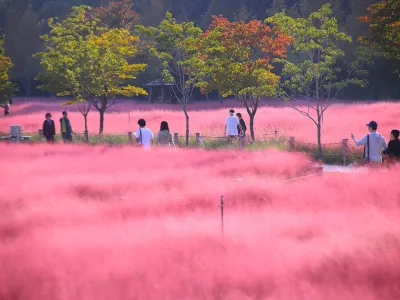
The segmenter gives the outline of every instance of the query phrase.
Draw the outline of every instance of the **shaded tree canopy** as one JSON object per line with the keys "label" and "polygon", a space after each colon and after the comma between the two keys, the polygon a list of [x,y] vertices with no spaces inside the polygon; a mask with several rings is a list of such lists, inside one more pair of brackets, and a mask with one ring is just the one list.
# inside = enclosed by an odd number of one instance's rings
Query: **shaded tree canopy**
{"label": "shaded tree canopy", "polygon": [[[204,30],[211,23],[212,15],[218,15],[223,14],[228,20],[233,21],[257,19],[263,20],[284,9],[290,17],[307,17],[310,13],[319,9],[323,4],[330,3],[340,27],[345,32],[355,40],[361,36],[367,37],[369,32],[369,24],[359,20],[359,16],[366,16],[372,12],[366,8],[380,1],[374,0],[189,0],[123,0],[121,5],[114,4],[109,10],[103,9],[97,10],[97,16],[112,27],[117,28],[138,24],[158,26],[168,10],[180,22],[193,22]],[[4,46],[14,65],[10,72],[11,80],[18,85],[20,96],[36,96],[43,92],[36,90],[38,82],[34,80],[41,68],[38,59],[32,58],[32,54],[39,52],[42,46],[40,36],[49,32],[47,19],[63,20],[70,11],[72,6],[81,5],[87,5],[95,7],[106,7],[113,1],[107,0],[0,0],[0,33],[5,35]],[[392,58],[387,56],[378,59],[375,65],[369,68],[369,86],[362,90],[355,88],[348,88],[342,91],[340,96],[344,98],[357,98],[380,99],[400,97],[400,86],[398,82],[398,77],[394,72],[396,68]],[[136,85],[160,77],[159,68],[156,63],[152,64],[150,57],[142,56],[137,58],[150,65],[145,73],[139,76]],[[356,55],[356,47],[352,45],[344,45],[345,59],[353,60]],[[390,0],[397,4],[398,0]]]}

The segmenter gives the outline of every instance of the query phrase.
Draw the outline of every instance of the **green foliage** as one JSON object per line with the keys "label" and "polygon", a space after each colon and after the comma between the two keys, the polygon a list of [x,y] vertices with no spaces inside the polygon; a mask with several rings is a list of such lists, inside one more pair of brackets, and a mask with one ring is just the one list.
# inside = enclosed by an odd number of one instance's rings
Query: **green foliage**
{"label": "green foliage", "polygon": [[288,16],[283,12],[265,20],[278,26],[286,33],[294,38],[291,51],[292,59],[276,59],[276,62],[283,63],[282,77],[280,95],[287,100],[302,97],[313,102],[309,104],[307,110],[301,110],[293,106],[297,111],[306,116],[317,126],[319,148],[322,155],[321,140],[321,129],[324,114],[343,88],[353,84],[363,87],[367,84],[366,80],[360,79],[358,76],[363,74],[362,68],[362,60],[366,58],[368,51],[362,48],[359,49],[359,59],[344,66],[343,59],[345,54],[341,47],[342,43],[351,43],[351,37],[340,31],[338,23],[334,16],[330,4],[326,4],[306,18],[293,18]]}
{"label": "green foliage", "polygon": [[396,0],[389,0],[385,1],[382,1],[372,5],[368,9],[369,13],[365,16],[359,18],[360,20],[369,24],[369,29],[368,36],[364,37],[359,37],[361,41],[381,51],[388,58],[396,59],[400,63],[400,1]]}
{"label": "green foliage", "polygon": [[254,132],[253,121],[258,108],[260,96],[271,96],[275,94],[279,77],[273,71],[273,67],[270,63],[271,57],[284,57],[290,38],[281,32],[277,27],[271,28],[257,20],[252,20],[246,23],[242,21],[238,22],[232,22],[222,17],[214,17],[212,22],[201,41],[197,58],[197,65],[199,82],[197,84],[203,91],[207,92],[218,88],[223,96],[237,95],[250,116],[250,128],[251,136],[254,140]]}
{"label": "green foliage", "polygon": [[136,27],[137,31],[142,33],[148,40],[148,45],[149,53],[158,58],[162,64],[163,69],[162,72],[163,80],[167,83],[172,84],[172,89],[184,112],[186,119],[186,145],[189,145],[189,117],[187,111],[187,104],[191,98],[197,73],[195,67],[195,57],[197,53],[196,45],[198,44],[202,31],[199,27],[195,26],[193,22],[186,22],[178,23],[173,17],[171,13],[167,12],[165,17],[158,27],[148,27],[140,25]]}
{"label": "green foliage", "polygon": [[12,83],[10,82],[9,77],[9,71],[12,66],[11,60],[10,58],[6,56],[5,51],[3,45],[3,37],[0,37],[0,104],[4,104],[7,100],[8,101],[14,91],[14,87]]}
{"label": "green foliage", "polygon": [[193,67],[193,60],[198,50],[194,46],[198,42],[202,32],[200,28],[195,26],[193,22],[185,22],[179,23],[173,18],[172,14],[168,12],[163,20],[158,27],[153,27],[137,26],[137,30],[146,36],[149,40],[148,45],[150,53],[162,62],[163,70],[163,78],[165,82],[174,84],[174,87],[177,91],[182,97],[177,97],[183,106],[189,101],[193,88],[193,83],[195,76],[195,71]]}
{"label": "green foliage", "polygon": [[[98,109],[102,118],[106,109],[110,107],[114,102],[109,103],[108,99],[118,95],[129,96],[146,94],[145,90],[128,84],[147,66],[143,64],[132,64],[131,60],[137,53],[136,43],[138,38],[131,35],[127,29],[109,29],[103,26],[99,26],[99,20],[93,17],[87,18],[92,8],[84,6],[74,7],[71,14],[63,22],[57,22],[53,19],[49,19],[50,34],[42,37],[44,44],[44,51],[37,55],[41,61],[44,71],[38,75],[37,80],[45,83],[38,88],[56,93],[60,96],[72,96],[76,101],[85,100]],[[100,134],[104,130],[100,123]]]}

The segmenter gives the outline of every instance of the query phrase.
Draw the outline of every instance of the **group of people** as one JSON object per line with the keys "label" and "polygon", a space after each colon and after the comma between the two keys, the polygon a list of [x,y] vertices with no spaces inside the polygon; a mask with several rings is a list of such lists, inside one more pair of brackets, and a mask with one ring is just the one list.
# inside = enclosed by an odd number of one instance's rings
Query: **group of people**
{"label": "group of people", "polygon": [[391,130],[391,137],[389,142],[387,145],[385,138],[381,134],[377,132],[378,127],[378,123],[376,121],[372,121],[367,124],[366,125],[369,133],[359,140],[356,139],[353,133],[351,133],[351,137],[357,146],[364,146],[364,155],[363,162],[366,163],[377,164],[381,164],[384,162],[389,163],[396,162],[400,161],[400,149],[399,130],[395,129]]}
{"label": "group of people", "polygon": [[[72,142],[72,134],[74,134],[73,130],[72,129],[71,123],[68,117],[68,113],[67,111],[63,111],[62,113],[62,117],[60,119],[60,128],[62,136],[64,143],[68,143]],[[45,120],[43,124],[43,135],[46,139],[48,143],[54,143],[54,138],[56,134],[55,123],[52,119],[52,117],[51,113],[47,113],[45,116]]]}
{"label": "group of people", "polygon": [[162,121],[160,125],[160,129],[157,134],[155,141],[154,136],[152,131],[146,127],[146,121],[143,119],[139,119],[138,124],[139,127],[135,133],[136,143],[138,146],[148,150],[152,147],[155,142],[156,145],[170,147],[175,147],[173,136],[170,131],[168,122]]}
{"label": "group of people", "polygon": [[[382,164],[383,160],[389,161],[400,161],[400,149],[399,130],[395,129],[391,130],[391,138],[389,143],[387,144],[385,139],[381,134],[377,132],[378,124],[375,120],[367,124],[368,133],[358,141],[352,133],[351,136],[357,146],[364,146],[364,163]],[[175,146],[173,136],[169,128],[168,122],[162,121],[160,125],[160,129],[155,139],[152,131],[146,127],[146,122],[143,118],[138,121],[139,127],[135,133],[136,144],[145,149],[150,149],[154,144],[164,146]],[[229,140],[237,139],[240,136],[245,136],[247,128],[241,114],[231,109],[225,123],[225,135],[227,135]],[[68,113],[64,111],[60,120],[60,127],[63,141],[66,143],[72,142],[72,136],[73,132],[70,120],[68,118]],[[54,137],[56,133],[55,123],[52,119],[51,113],[46,113],[46,119],[43,124],[43,134],[49,143],[54,143]]]}
{"label": "group of people", "polygon": [[225,126],[225,130],[224,134],[227,135],[229,140],[237,139],[240,136],[246,136],[246,134],[247,128],[244,120],[242,117],[241,113],[236,113],[235,117],[235,112],[232,108],[229,112],[229,115],[226,120]]}
{"label": "group of people", "polygon": [[[154,143],[158,145],[165,146],[175,146],[172,134],[169,129],[169,125],[166,121],[162,121],[160,126],[160,130],[157,135],[154,142],[154,136],[151,130],[146,127],[146,122],[143,118],[138,121],[139,129],[135,132],[135,136],[137,145],[146,149],[150,149]],[[64,143],[68,143],[72,142],[72,136],[74,132],[72,128],[71,123],[68,117],[68,112],[63,110],[60,120],[60,126],[62,137]],[[52,120],[52,116],[50,112],[45,115],[46,120],[43,123],[43,135],[46,139],[48,143],[54,143],[55,139],[54,138],[56,134],[56,128],[54,120]]]}

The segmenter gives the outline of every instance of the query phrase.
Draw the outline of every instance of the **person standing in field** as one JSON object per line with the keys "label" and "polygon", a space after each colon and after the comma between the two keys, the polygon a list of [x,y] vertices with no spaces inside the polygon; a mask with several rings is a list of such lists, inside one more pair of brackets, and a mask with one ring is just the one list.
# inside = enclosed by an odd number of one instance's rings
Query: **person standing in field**
{"label": "person standing in field", "polygon": [[388,160],[388,163],[400,162],[400,142],[399,137],[400,131],[396,129],[395,129],[391,131],[391,139],[389,142],[387,150],[385,154]]}
{"label": "person standing in field", "polygon": [[153,144],[154,136],[151,130],[147,128],[146,127],[146,122],[143,118],[138,121],[139,128],[135,133],[137,145],[142,147],[147,150],[151,149],[151,148]]}
{"label": "person standing in field", "polygon": [[8,116],[10,112],[10,105],[9,101],[6,101],[4,105],[0,105],[3,109],[4,107],[4,116]]}
{"label": "person standing in field", "polygon": [[72,136],[73,132],[70,121],[68,118],[68,113],[65,111],[62,112],[62,117],[60,120],[61,132],[64,143],[68,143],[72,142]]}
{"label": "person standing in field", "polygon": [[239,131],[240,130],[242,130],[239,119],[234,115],[236,113],[235,112],[232,108],[229,112],[229,115],[226,120],[225,129],[225,135],[227,135],[229,140],[235,139],[238,137]]}
{"label": "person standing in field", "polygon": [[387,145],[385,140],[383,136],[377,132],[378,123],[374,121],[369,122],[371,123],[366,124],[369,133],[359,140],[356,139],[353,133],[351,133],[351,137],[357,146],[364,146],[364,162],[369,163],[369,162],[376,163],[382,163],[382,151],[387,151]]}
{"label": "person standing in field", "polygon": [[160,130],[157,135],[156,139],[156,143],[157,145],[166,146],[174,146],[173,136],[172,135],[169,129],[169,125],[166,121],[162,121],[160,126]]}
{"label": "person standing in field", "polygon": [[49,113],[48,112],[45,116],[46,119],[43,124],[43,135],[45,136],[48,143],[53,144],[54,142],[54,137],[56,133],[55,127],[55,123],[54,122],[51,118],[52,118],[52,115]]}
{"label": "person standing in field", "polygon": [[242,117],[241,113],[237,113],[236,115],[239,120],[240,124],[240,128],[238,124],[238,127],[239,135],[244,136],[246,136],[246,132],[247,128],[244,120]]}

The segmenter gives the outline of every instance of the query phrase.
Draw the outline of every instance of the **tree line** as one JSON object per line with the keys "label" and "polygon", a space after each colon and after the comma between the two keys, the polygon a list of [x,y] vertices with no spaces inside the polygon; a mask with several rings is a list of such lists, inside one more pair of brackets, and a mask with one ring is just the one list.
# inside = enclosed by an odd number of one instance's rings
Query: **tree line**
{"label": "tree line", "polygon": [[[366,35],[369,26],[359,21],[357,17],[367,15],[367,8],[377,0],[230,0],[136,0],[133,9],[137,14],[139,23],[148,26],[157,26],[163,19],[167,11],[171,12],[178,21],[193,22],[204,31],[211,21],[212,15],[223,15],[228,19],[232,21],[257,19],[262,20],[284,10],[292,17],[306,17],[326,3],[331,3],[334,14],[341,29],[355,40],[360,36]],[[49,95],[36,89],[39,82],[34,79],[41,69],[40,64],[37,58],[31,56],[39,51],[43,45],[40,36],[49,32],[48,19],[63,20],[71,10],[72,6],[86,5],[96,7],[109,5],[110,0],[0,0],[0,35],[5,35],[4,45],[6,52],[13,62],[10,75],[13,82],[19,87],[16,95],[24,97]],[[400,88],[397,82],[397,77],[393,75],[393,65],[390,59],[378,58],[375,64],[368,67],[368,76],[370,84],[363,90],[348,88],[341,92],[341,98],[364,99],[383,99],[398,98],[400,94]],[[161,69],[151,57],[143,54],[150,63],[146,70],[137,77],[138,84],[143,84],[161,77]],[[351,44],[345,46],[345,58],[351,59],[356,53],[356,48]]]}
{"label": "tree line", "polygon": [[[182,107],[186,120],[186,144],[188,144],[190,131],[187,105],[195,88],[199,88],[204,94],[216,90],[224,96],[232,95],[238,98],[249,114],[251,139],[255,139],[254,122],[261,97],[279,97],[315,124],[320,155],[322,153],[321,134],[324,114],[340,93],[352,86],[367,87],[369,83],[368,69],[381,59],[391,60],[393,66],[399,61],[399,31],[400,23],[398,19],[399,2],[395,0],[384,1],[370,6],[367,14],[358,17],[358,22],[369,24],[369,32],[354,39],[341,27],[333,5],[325,4],[304,17],[282,10],[263,20],[253,19],[230,19],[222,15],[213,16],[205,30],[192,21],[179,21],[168,11],[159,24],[153,26],[142,24],[131,0],[111,2],[106,6],[93,7],[84,5],[74,6],[64,19],[50,18],[47,23],[48,33],[41,36],[41,47],[30,59],[41,63],[35,78],[40,84],[37,89],[63,96],[71,96],[72,100],[66,103],[78,105],[87,125],[87,115],[92,108],[100,113],[100,135],[104,128],[104,116],[107,109],[114,104],[117,95],[134,96],[147,94],[138,81],[138,76],[154,65],[163,81],[171,85],[175,96]],[[7,77],[11,66],[10,61],[4,51],[0,51],[0,57],[7,61],[1,77],[2,94],[9,95],[15,88]],[[291,104],[290,99],[308,99],[306,109],[302,110]],[[352,56],[346,55],[346,48],[354,48]],[[394,74],[397,68],[391,67]]]}

